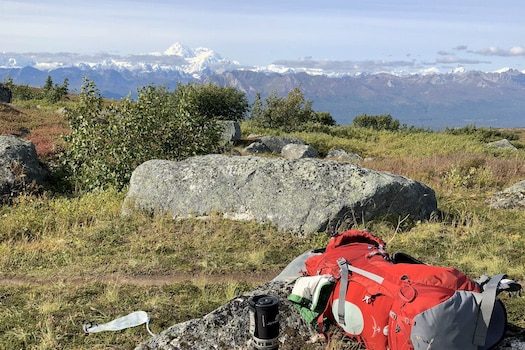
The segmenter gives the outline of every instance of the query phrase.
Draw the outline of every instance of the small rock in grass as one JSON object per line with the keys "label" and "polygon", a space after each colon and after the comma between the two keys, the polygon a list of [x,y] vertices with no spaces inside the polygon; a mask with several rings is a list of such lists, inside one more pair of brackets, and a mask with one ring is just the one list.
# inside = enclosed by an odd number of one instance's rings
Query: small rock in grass
{"label": "small rock in grass", "polygon": [[355,163],[362,161],[363,159],[362,157],[355,153],[349,153],[342,149],[331,149],[328,153],[326,157],[326,158],[331,159],[338,160],[336,161]]}
{"label": "small rock in grass", "polygon": [[243,152],[245,153],[252,154],[269,153],[271,152],[269,148],[267,146],[260,142],[253,142],[248,146],[244,148]]}
{"label": "small rock in grass", "polygon": [[318,156],[318,152],[311,146],[307,145],[295,144],[292,143],[287,145],[282,148],[281,154],[284,158],[293,160],[294,159],[310,158],[314,158]]}
{"label": "small rock in grass", "polygon": [[507,139],[502,139],[502,140],[491,142],[486,144],[487,147],[498,149],[505,149],[514,151],[518,149]]}

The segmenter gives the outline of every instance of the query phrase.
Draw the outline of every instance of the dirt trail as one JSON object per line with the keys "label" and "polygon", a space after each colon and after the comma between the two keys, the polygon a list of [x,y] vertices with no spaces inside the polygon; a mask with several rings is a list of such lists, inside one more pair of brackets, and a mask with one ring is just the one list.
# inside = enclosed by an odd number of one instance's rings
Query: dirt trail
{"label": "dirt trail", "polygon": [[93,276],[83,276],[79,277],[65,276],[52,276],[43,278],[26,276],[0,276],[0,286],[43,286],[61,284],[75,285],[75,286],[93,283],[103,283],[123,285],[150,286],[160,286],[187,281],[191,281],[195,283],[214,283],[237,282],[262,283],[270,280],[280,272],[277,270],[273,271],[250,273],[246,272],[238,273],[216,274],[209,275],[203,274],[196,274],[178,273],[167,275],[131,275],[113,274]]}

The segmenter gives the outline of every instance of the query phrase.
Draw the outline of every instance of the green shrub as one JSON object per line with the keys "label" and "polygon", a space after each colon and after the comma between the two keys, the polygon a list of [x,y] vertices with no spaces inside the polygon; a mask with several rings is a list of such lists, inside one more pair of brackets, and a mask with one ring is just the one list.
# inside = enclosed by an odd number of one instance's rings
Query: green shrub
{"label": "green shrub", "polygon": [[77,190],[88,190],[113,186],[120,189],[127,184],[134,169],[143,162],[152,159],[180,159],[195,155],[208,153],[216,150],[220,138],[221,128],[215,119],[202,115],[199,110],[200,96],[198,89],[192,85],[181,86],[174,92],[168,92],[165,88],[147,87],[140,90],[136,102],[129,99],[123,100],[121,103],[104,107],[101,96],[94,83],[86,80],[82,88],[78,105],[66,113],[71,129],[71,134],[65,137],[66,147],[61,159],[66,175]]}
{"label": "green shrub", "polygon": [[12,78],[8,77],[4,82],[4,84],[7,88],[11,90],[12,94],[12,99],[15,100],[26,101],[34,99],[38,99],[42,98],[42,94],[38,89],[31,87],[27,85],[19,85],[14,83]]}
{"label": "green shrub", "polygon": [[335,121],[329,113],[325,112],[317,112],[312,109],[312,101],[305,99],[304,95],[300,89],[297,88],[293,90],[284,98],[278,96],[274,93],[267,97],[263,105],[259,93],[252,106],[251,118],[256,126],[264,128],[269,128],[282,130],[287,132],[294,131],[300,131],[304,128],[311,128],[307,124],[331,125],[335,125]]}
{"label": "green shrub", "polygon": [[444,174],[443,179],[444,184],[456,189],[461,188],[471,189],[474,188],[482,189],[494,186],[496,182],[493,174],[490,169],[486,165],[486,161],[482,158],[472,158],[467,162],[454,166]]}
{"label": "green shrub", "polygon": [[385,115],[368,115],[364,114],[358,116],[354,118],[353,123],[355,127],[369,128],[375,130],[384,130],[395,131],[399,130],[401,126],[399,120],[395,119],[389,114]]}
{"label": "green shrub", "polygon": [[209,118],[224,120],[234,120],[239,121],[244,119],[249,109],[248,101],[245,94],[237,89],[232,87],[221,87],[217,85],[209,83],[210,84],[193,84],[190,86],[180,86],[175,92],[176,99],[181,98],[185,89],[193,89],[196,96],[194,103],[194,107],[199,115]]}
{"label": "green shrub", "polygon": [[61,85],[53,84],[52,78],[49,75],[44,85],[41,89],[26,85],[14,84],[13,79],[9,77],[5,80],[4,85],[10,89],[12,93],[13,100],[23,101],[36,100],[44,100],[50,103],[56,103],[63,99],[68,94],[69,86],[69,82],[67,77]]}
{"label": "green shrub", "polygon": [[51,103],[56,103],[63,99],[68,93],[69,85],[69,81],[66,77],[62,85],[54,84],[53,83],[51,76],[48,76],[45,83],[43,87],[42,97],[46,100]]}
{"label": "green shrub", "polygon": [[492,128],[487,128],[477,127],[474,125],[469,125],[459,128],[446,128],[445,133],[456,135],[472,135],[478,139],[483,142],[488,142],[498,140],[504,138],[510,140],[518,140],[519,136],[512,132],[500,130]]}

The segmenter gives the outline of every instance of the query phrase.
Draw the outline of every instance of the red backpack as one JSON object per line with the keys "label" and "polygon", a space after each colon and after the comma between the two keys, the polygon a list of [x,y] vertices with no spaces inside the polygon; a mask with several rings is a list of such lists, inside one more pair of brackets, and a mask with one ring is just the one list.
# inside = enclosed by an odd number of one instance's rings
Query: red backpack
{"label": "red backpack", "polygon": [[342,328],[347,335],[363,343],[369,350],[442,349],[475,350],[491,348],[502,340],[506,326],[506,312],[501,302],[496,299],[499,283],[504,276],[499,274],[481,286],[456,269],[426,265],[404,254],[389,255],[384,251],[385,243],[380,239],[365,231],[349,230],[331,238],[323,254],[310,256],[305,262],[307,275],[331,274],[337,281],[324,311],[317,321],[322,330],[328,322],[333,323]]}

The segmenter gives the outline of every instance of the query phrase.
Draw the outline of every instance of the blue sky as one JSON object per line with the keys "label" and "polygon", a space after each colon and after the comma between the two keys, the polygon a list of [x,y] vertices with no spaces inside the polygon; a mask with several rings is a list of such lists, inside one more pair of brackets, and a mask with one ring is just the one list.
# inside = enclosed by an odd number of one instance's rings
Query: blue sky
{"label": "blue sky", "polygon": [[379,60],[396,62],[413,60],[427,65],[456,66],[462,65],[471,69],[491,70],[506,67],[525,69],[525,3],[521,1],[438,1],[392,0],[388,1],[298,0],[250,1],[246,0],[136,1],[125,0],[115,1],[28,1],[0,0],[0,52],[73,52],[86,53],[105,52],[125,54],[161,51],[178,41],[193,47],[199,46],[210,47],[228,58],[235,59],[244,64],[265,64],[285,60],[290,62],[306,57],[316,60],[351,61]]}

